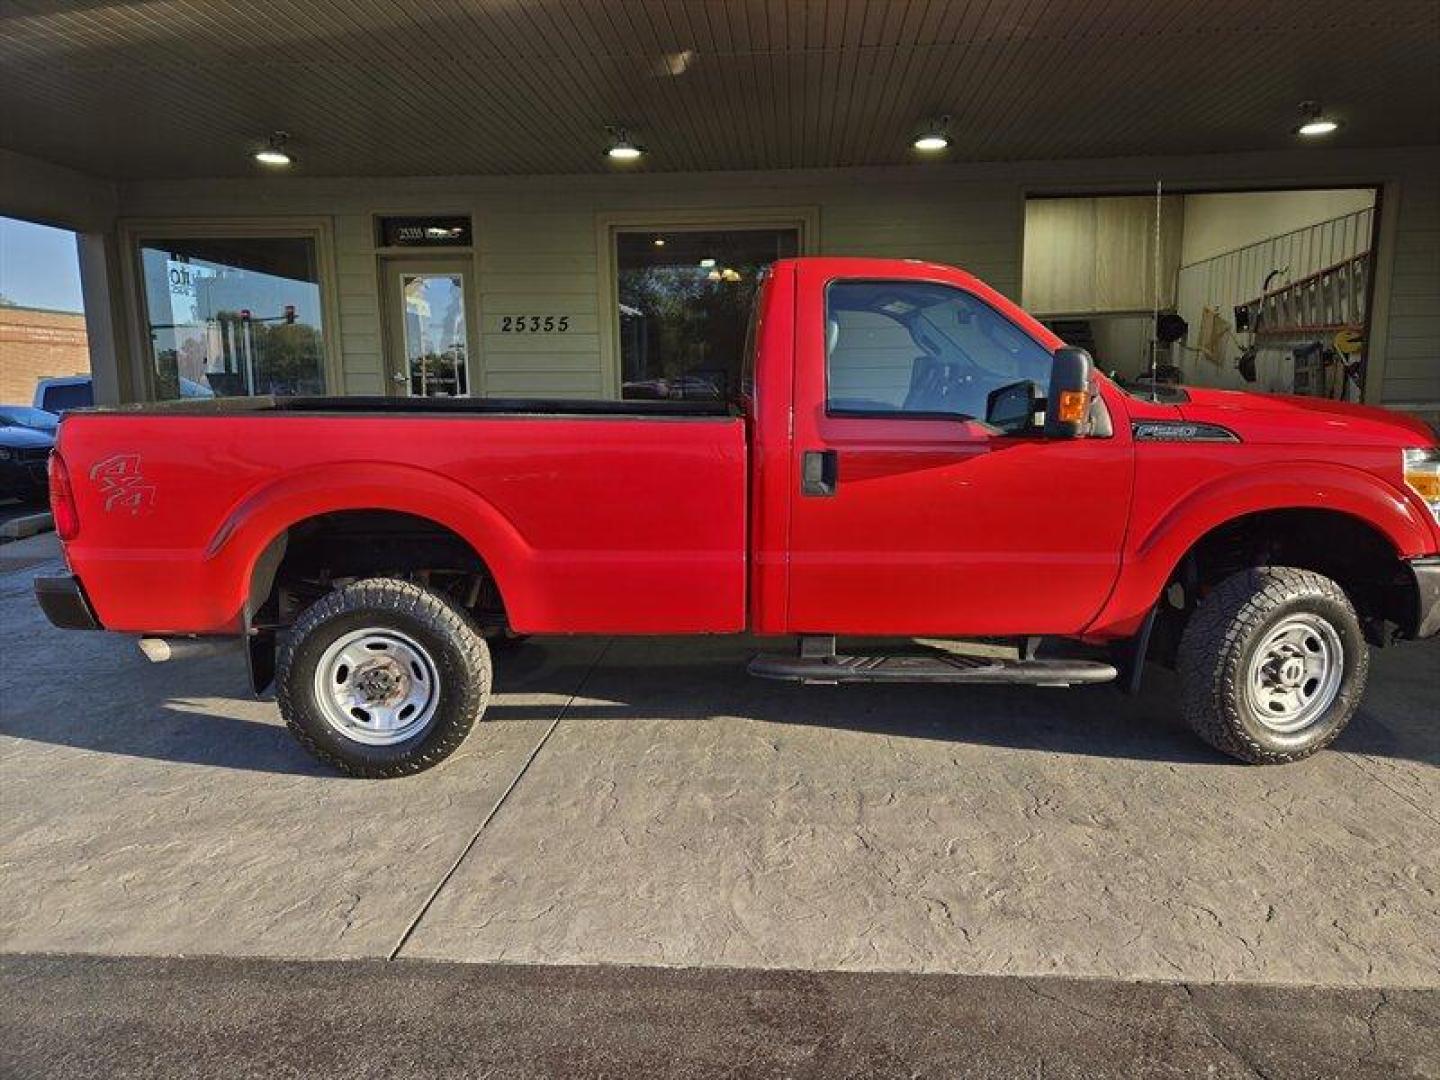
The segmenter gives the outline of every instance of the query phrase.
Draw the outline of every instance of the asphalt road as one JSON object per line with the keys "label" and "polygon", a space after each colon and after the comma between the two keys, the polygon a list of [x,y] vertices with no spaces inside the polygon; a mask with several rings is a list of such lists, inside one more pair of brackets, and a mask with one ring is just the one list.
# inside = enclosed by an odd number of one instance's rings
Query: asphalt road
{"label": "asphalt road", "polygon": [[0,957],[0,1074],[7,1078],[168,1077],[631,1077],[1026,1077],[1367,1077],[1440,1076],[1440,990],[1358,990],[1116,982],[1068,979],[596,967],[458,965],[413,961],[310,962],[10,956]]}

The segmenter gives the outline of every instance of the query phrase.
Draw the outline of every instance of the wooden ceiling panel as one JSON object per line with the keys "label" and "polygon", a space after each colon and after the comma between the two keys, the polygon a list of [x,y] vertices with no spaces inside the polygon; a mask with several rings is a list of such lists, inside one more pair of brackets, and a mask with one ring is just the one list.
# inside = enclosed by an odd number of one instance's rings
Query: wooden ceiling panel
{"label": "wooden ceiling panel", "polygon": [[1291,146],[1299,101],[1315,97],[1345,121],[1334,145],[1412,145],[1440,143],[1440,4],[1432,0],[1208,0],[1204,5],[1117,0],[436,0],[420,5],[368,0],[8,0],[0,9],[0,146],[117,179],[246,175],[257,170],[249,154],[274,129],[290,131],[299,174],[322,175],[526,174],[604,172],[607,125],[624,125],[649,151],[640,169],[676,171],[902,163],[916,159],[908,142],[928,117],[952,116],[953,160],[1002,160],[1273,149]]}

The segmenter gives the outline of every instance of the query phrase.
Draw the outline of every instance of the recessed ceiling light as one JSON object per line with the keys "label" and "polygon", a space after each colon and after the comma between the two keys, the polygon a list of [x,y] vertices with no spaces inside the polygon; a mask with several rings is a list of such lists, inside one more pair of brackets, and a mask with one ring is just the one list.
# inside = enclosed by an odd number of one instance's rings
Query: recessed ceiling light
{"label": "recessed ceiling light", "polygon": [[948,133],[949,116],[945,116],[927,123],[923,130],[915,137],[912,144],[915,149],[923,152],[932,153],[942,151],[948,148],[950,144]]}
{"label": "recessed ceiling light", "polygon": [[263,164],[274,167],[284,167],[293,163],[293,158],[285,149],[285,145],[288,140],[288,136],[285,132],[277,131],[270,136],[266,147],[254,153],[254,159]]}
{"label": "recessed ceiling light", "polygon": [[612,142],[606,152],[610,159],[618,161],[632,161],[640,158],[644,151],[630,140],[628,133],[624,128],[613,128],[608,129],[612,136]]}
{"label": "recessed ceiling light", "polygon": [[1333,118],[1325,115],[1316,101],[1301,102],[1300,111],[1303,121],[1293,130],[1296,134],[1307,137],[1316,137],[1331,134],[1339,128],[1339,122]]}

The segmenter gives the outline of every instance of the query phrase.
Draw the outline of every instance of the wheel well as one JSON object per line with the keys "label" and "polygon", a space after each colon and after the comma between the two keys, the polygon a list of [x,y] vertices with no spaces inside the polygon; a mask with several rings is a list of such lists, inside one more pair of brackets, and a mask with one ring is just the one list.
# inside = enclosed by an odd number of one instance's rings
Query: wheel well
{"label": "wheel well", "polygon": [[429,519],[401,512],[378,510],[356,510],[319,515],[294,524],[272,542],[258,560],[251,585],[248,615],[252,625],[275,629],[289,625],[299,612],[340,584],[362,577],[385,576],[415,581],[450,597],[472,613],[482,627],[502,629],[507,623],[503,599],[492,573],[470,543],[452,530]]}
{"label": "wheel well", "polygon": [[1377,645],[1387,644],[1397,631],[1408,632],[1415,613],[1414,581],[1387,536],[1366,522],[1343,512],[1311,509],[1286,509],[1251,513],[1222,524],[1200,538],[1180,561],[1161,599],[1157,632],[1164,628],[1163,641],[1155,644],[1156,653],[1172,655],[1185,619],[1214,587],[1237,571],[1259,566],[1288,566],[1315,571],[1337,582],[1356,609],[1368,640]]}

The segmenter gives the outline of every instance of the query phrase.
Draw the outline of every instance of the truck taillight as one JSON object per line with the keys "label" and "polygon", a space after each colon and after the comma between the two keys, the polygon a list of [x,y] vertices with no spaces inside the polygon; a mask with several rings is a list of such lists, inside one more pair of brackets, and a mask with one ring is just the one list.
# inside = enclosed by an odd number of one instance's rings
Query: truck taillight
{"label": "truck taillight", "polygon": [[52,451],[49,458],[48,471],[50,505],[56,533],[62,542],[72,541],[79,532],[79,520],[66,466],[58,451]]}

